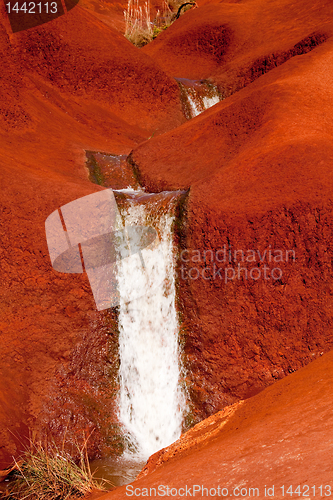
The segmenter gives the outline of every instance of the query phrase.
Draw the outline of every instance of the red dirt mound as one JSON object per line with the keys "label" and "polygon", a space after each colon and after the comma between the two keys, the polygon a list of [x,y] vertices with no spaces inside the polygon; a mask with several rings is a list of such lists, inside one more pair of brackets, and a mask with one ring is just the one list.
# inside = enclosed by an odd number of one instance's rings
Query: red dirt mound
{"label": "red dirt mound", "polygon": [[[126,487],[122,487],[100,498],[105,500],[129,497],[154,496],[154,488],[167,496],[167,486],[171,498],[183,498],[187,487],[192,496],[218,498],[236,496],[243,498],[266,498],[270,496],[280,499],[304,494],[311,497],[330,495],[332,490],[331,471],[332,441],[331,437],[333,422],[332,412],[333,354],[329,353],[254,397],[229,409],[229,413],[222,412],[204,421],[171,446],[151,457],[146,467],[149,474]],[[167,459],[156,468],[156,464],[163,454]],[[293,496],[286,492],[292,484]]]}
{"label": "red dirt mound", "polygon": [[296,57],[181,127],[143,144],[134,150],[130,158],[140,173],[141,180],[150,190],[190,188],[185,219],[179,235],[182,252],[179,257],[179,291],[182,309],[185,347],[188,363],[188,379],[196,409],[200,415],[207,415],[228,404],[252,394],[286,374],[297,369],[332,346],[331,326],[332,322],[332,254],[333,130],[331,92],[333,53],[333,42],[327,42],[309,54]]}

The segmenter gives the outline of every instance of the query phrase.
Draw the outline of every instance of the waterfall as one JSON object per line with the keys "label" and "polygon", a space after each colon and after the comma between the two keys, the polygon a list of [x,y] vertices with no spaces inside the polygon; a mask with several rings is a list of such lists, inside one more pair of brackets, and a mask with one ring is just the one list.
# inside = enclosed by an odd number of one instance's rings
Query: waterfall
{"label": "waterfall", "polygon": [[220,102],[221,96],[217,87],[211,83],[206,81],[199,81],[180,78],[176,79],[180,87],[183,106],[183,111],[187,119],[193,118],[209,108]]}
{"label": "waterfall", "polygon": [[[159,237],[149,246],[138,253],[117,262],[118,288],[120,296],[119,317],[119,351],[120,359],[119,380],[120,384],[119,403],[119,419],[124,428],[127,445],[125,455],[145,459],[160,449],[167,446],[180,437],[186,400],[180,385],[180,365],[178,341],[178,324],[175,303],[175,280],[173,239],[172,235],[173,211],[179,193],[161,193],[157,195],[148,195],[142,192],[132,192],[120,210],[125,226],[154,226]],[[130,296],[134,299],[128,302]],[[123,190],[127,195],[129,191]]]}

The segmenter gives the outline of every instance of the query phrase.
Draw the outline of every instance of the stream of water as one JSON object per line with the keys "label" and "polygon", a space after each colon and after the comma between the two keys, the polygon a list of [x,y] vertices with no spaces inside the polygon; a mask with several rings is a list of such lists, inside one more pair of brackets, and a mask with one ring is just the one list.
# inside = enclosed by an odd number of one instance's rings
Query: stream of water
{"label": "stream of water", "polygon": [[217,86],[209,82],[205,81],[190,80],[183,78],[177,78],[176,81],[177,81],[181,91],[181,95],[183,106],[183,111],[187,119],[193,118],[219,102],[222,98]]}
{"label": "stream of water", "polygon": [[[119,420],[123,425],[127,443],[125,454],[140,459],[146,459],[152,454],[173,442],[181,435],[185,398],[180,386],[180,369],[178,339],[178,323],[175,302],[175,284],[174,253],[172,229],[174,205],[178,194],[145,195],[141,192],[134,193],[121,210],[126,226],[155,226],[158,236],[152,244],[130,258],[118,261],[118,287],[120,295],[119,330],[119,342],[120,366]],[[136,298],[128,303],[127,298],[132,294]],[[133,242],[136,246],[140,246],[139,242]]]}

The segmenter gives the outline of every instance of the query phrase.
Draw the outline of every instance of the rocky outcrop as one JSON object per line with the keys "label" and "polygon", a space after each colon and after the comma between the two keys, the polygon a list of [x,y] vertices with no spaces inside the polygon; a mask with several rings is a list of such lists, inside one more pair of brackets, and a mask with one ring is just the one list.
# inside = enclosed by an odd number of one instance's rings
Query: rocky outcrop
{"label": "rocky outcrop", "polygon": [[164,448],[151,456],[142,470],[139,474],[136,479],[140,479],[150,474],[163,465],[177,458],[183,457],[193,452],[193,448],[198,449],[201,445],[205,445],[216,437],[219,437],[223,428],[234,414],[245,401],[241,400],[233,405],[229,406],[205,419],[186,432],[174,443],[166,448]]}

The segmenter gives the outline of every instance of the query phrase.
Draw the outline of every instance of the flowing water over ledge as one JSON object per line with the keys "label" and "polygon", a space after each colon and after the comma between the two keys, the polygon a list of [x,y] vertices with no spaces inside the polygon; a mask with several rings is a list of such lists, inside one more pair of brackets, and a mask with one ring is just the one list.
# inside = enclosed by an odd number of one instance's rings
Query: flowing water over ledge
{"label": "flowing water over ledge", "polygon": [[120,301],[119,320],[120,372],[119,419],[124,426],[127,444],[126,455],[147,459],[150,455],[175,441],[181,435],[185,399],[180,386],[180,374],[178,340],[178,321],[175,303],[175,281],[173,240],[172,227],[174,219],[174,207],[181,192],[154,194],[147,195],[139,191],[127,197],[127,203],[120,208],[121,213],[125,220],[125,226],[152,226],[157,232],[158,236],[153,244],[131,258],[118,261],[118,282],[120,298],[129,296],[132,291],[135,299],[129,302]]}
{"label": "flowing water over ledge", "polygon": [[107,481],[110,483],[110,489],[112,486],[119,487],[128,484],[135,480],[139,473],[140,473],[146,462],[145,460],[140,460],[121,457],[107,457],[109,458],[99,459],[90,462],[90,467],[96,481],[107,487],[104,482]]}
{"label": "flowing water over ledge", "polygon": [[206,81],[191,80],[183,78],[176,78],[181,91],[181,97],[184,115],[188,119],[194,118],[207,109],[213,106],[222,100],[222,97],[217,87],[210,82]]}
{"label": "flowing water over ledge", "polygon": [[[99,469],[95,476],[109,479],[115,486],[133,481],[150,455],[178,439],[181,433],[187,405],[185,392],[183,388],[178,335],[179,327],[176,306],[173,228],[175,213],[180,199],[186,195],[181,191],[154,193],[147,193],[138,186],[131,169],[118,156],[89,152],[88,165],[91,180],[103,180],[103,184],[112,187],[112,171],[116,173],[114,193],[120,214],[119,225],[128,230],[129,246],[142,249],[128,257],[128,251],[117,263],[117,279],[120,298],[118,312],[120,366],[118,376],[119,387],[118,406],[118,419],[123,431],[124,452],[122,457],[92,461],[92,469]],[[133,239],[140,238],[140,233],[130,232],[131,227],[151,227],[156,233],[156,239],[147,246]],[[121,247],[117,251],[121,256]]]}

